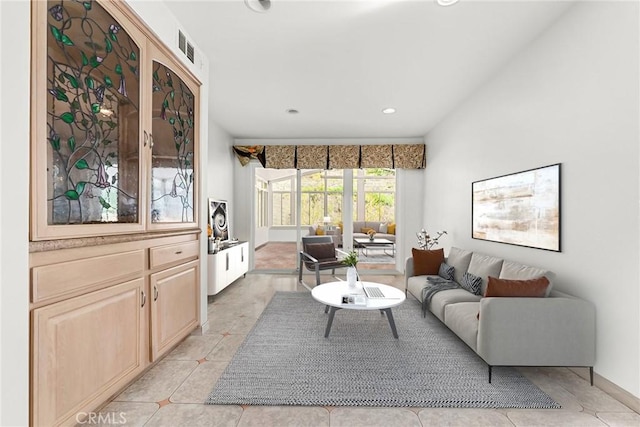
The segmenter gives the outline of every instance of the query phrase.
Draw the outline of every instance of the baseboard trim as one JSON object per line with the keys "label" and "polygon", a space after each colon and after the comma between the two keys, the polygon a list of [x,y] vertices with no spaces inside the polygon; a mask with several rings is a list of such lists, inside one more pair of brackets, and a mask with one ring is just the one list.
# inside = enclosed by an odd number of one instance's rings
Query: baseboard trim
{"label": "baseboard trim", "polygon": [[[628,407],[635,412],[640,414],[640,398],[636,397],[635,396],[604,377],[594,372],[594,385]],[[589,382],[589,372],[588,368],[568,368],[573,372]]]}

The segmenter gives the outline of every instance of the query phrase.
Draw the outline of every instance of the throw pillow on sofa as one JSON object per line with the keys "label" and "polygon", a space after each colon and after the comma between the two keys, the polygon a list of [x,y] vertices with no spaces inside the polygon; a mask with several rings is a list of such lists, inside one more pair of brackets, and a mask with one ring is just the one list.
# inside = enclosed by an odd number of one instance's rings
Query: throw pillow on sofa
{"label": "throw pillow on sofa", "polygon": [[470,292],[475,295],[480,295],[481,293],[482,282],[482,278],[471,273],[466,272],[463,276],[460,285],[462,288]]}
{"label": "throw pillow on sofa", "polygon": [[379,232],[385,234],[389,233],[388,232],[388,225],[384,223],[381,223],[379,227]]}
{"label": "throw pillow on sofa", "polygon": [[454,267],[449,265],[444,262],[440,264],[440,265],[438,273],[439,276],[447,280],[454,280]]}
{"label": "throw pillow on sofa", "polygon": [[520,280],[502,279],[489,276],[486,290],[484,296],[489,297],[545,297],[550,281],[544,276],[534,279]]}
{"label": "throw pillow on sofa", "polygon": [[389,223],[387,227],[387,233],[390,234],[395,235],[396,228],[396,224],[394,223]]}
{"label": "throw pillow on sofa", "polygon": [[438,275],[440,266],[444,261],[444,249],[432,250],[423,250],[415,248],[412,248],[412,252],[414,269],[414,275],[418,276],[423,275]]}

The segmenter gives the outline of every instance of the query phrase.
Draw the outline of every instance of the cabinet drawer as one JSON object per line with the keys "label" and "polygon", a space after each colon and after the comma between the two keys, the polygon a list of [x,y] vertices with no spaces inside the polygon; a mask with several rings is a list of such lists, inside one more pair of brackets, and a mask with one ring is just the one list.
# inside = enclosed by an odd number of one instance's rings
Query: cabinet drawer
{"label": "cabinet drawer", "polygon": [[90,290],[99,284],[111,282],[119,278],[144,271],[144,249],[104,255],[83,259],[36,267],[32,268],[32,294],[34,303],[48,299],[74,293],[83,289]]}
{"label": "cabinet drawer", "polygon": [[199,241],[197,240],[182,243],[150,248],[150,268],[153,269],[160,266],[178,261],[190,259],[198,256],[199,252]]}

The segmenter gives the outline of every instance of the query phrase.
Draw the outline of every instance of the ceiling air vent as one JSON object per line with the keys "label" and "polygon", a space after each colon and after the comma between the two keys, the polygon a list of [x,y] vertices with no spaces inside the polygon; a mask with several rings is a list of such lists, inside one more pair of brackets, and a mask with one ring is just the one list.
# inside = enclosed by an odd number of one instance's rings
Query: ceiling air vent
{"label": "ceiling air vent", "polygon": [[195,51],[193,45],[187,42],[186,51],[186,55],[189,60],[193,63],[194,63],[195,55]]}

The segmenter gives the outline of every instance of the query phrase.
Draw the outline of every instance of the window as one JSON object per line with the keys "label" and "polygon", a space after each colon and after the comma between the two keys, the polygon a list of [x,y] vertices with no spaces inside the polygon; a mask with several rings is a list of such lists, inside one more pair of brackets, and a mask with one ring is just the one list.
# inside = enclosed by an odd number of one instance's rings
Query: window
{"label": "window", "polygon": [[378,168],[376,169],[363,169],[354,171],[354,220],[358,220],[388,222],[393,221],[395,216],[395,193],[396,177],[395,170],[391,169]]}
{"label": "window", "polygon": [[295,201],[295,187],[294,183],[295,177],[291,177],[276,181],[275,181],[270,184],[272,197],[272,225],[276,226],[281,225],[295,225],[295,209],[293,204]]}
{"label": "window", "polygon": [[[306,170],[301,172],[301,225],[315,225],[323,223],[323,217],[330,217],[334,224],[342,220],[343,205],[344,175],[342,170]],[[354,169],[353,204],[354,220],[389,222],[394,220],[395,212],[395,197],[396,175],[393,169],[377,168],[379,169]],[[296,170],[289,170],[286,175],[281,174],[270,180],[262,188],[256,179],[256,194],[264,194],[265,200],[261,202],[257,200],[255,205],[267,209],[268,201],[267,197],[271,197],[271,226],[282,226],[295,225],[296,213]]]}
{"label": "window", "polygon": [[256,228],[268,227],[268,186],[267,182],[259,178],[256,178],[255,205],[255,212]]}

